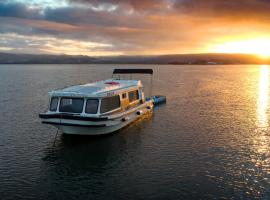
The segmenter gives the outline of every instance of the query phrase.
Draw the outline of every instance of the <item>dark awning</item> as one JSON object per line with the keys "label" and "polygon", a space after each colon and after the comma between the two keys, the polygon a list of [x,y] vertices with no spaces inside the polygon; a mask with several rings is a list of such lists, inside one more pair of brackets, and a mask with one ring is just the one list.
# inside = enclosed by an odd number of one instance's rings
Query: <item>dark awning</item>
{"label": "dark awning", "polygon": [[153,69],[144,69],[139,68],[135,69],[114,69],[113,74],[153,74]]}

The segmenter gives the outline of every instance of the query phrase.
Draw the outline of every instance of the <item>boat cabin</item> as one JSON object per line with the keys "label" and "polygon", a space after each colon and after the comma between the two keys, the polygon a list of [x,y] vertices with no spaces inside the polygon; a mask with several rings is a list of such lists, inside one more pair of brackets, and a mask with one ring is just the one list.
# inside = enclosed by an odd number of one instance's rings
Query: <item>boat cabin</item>
{"label": "boat cabin", "polygon": [[107,79],[109,80],[95,82],[90,84],[80,85],[73,86],[62,89],[56,90],[49,93],[50,97],[49,113],[60,113],[75,114],[87,116],[104,116],[118,113],[123,112],[129,109],[137,106],[145,102],[145,98],[142,89],[142,84],[140,80],[123,80]]}

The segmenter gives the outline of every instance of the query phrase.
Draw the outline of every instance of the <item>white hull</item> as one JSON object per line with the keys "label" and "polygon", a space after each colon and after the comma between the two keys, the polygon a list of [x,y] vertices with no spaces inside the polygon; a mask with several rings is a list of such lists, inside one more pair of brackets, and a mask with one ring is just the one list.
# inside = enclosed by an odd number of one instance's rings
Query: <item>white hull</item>
{"label": "white hull", "polygon": [[105,121],[85,121],[69,119],[43,119],[42,122],[50,124],[56,127],[60,130],[65,134],[78,135],[103,135],[115,132],[123,128],[133,122],[142,117],[143,115],[148,114],[153,111],[153,105],[152,101],[148,101],[141,105],[136,108],[131,109],[131,111],[129,111],[109,117],[109,119]]}

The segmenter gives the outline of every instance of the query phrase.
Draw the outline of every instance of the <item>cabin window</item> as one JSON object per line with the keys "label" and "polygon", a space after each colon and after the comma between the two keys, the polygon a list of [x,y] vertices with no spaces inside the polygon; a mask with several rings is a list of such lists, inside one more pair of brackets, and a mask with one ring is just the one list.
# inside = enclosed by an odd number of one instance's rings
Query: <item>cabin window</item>
{"label": "cabin window", "polygon": [[85,113],[92,114],[96,114],[98,110],[98,107],[99,103],[98,99],[88,99],[86,103]]}
{"label": "cabin window", "polygon": [[127,98],[127,94],[125,93],[122,94],[122,99],[126,99]]}
{"label": "cabin window", "polygon": [[57,111],[58,101],[58,97],[53,97],[51,98],[50,107],[50,111],[55,111],[53,112]]}
{"label": "cabin window", "polygon": [[120,98],[117,94],[117,96],[107,97],[102,99],[101,102],[101,106],[100,111],[101,113],[105,113],[116,109],[120,107]]}
{"label": "cabin window", "polygon": [[59,109],[60,112],[64,112],[77,113],[81,113],[83,109],[84,99],[80,98],[61,98]]}
{"label": "cabin window", "polygon": [[138,90],[133,90],[135,91],[130,91],[128,94],[130,103],[131,103],[139,99],[139,95]]}

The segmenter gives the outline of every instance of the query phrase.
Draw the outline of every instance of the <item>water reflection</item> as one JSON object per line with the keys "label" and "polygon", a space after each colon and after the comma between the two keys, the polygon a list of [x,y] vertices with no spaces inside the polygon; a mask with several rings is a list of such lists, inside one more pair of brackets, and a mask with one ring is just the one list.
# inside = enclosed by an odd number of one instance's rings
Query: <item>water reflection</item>
{"label": "water reflection", "polygon": [[61,135],[58,139],[55,147],[51,146],[45,149],[45,155],[42,160],[45,161],[45,167],[53,176],[50,178],[53,180],[58,178],[63,173],[67,173],[72,175],[81,176],[89,175],[93,176],[102,175],[115,168],[120,167],[123,160],[134,159],[136,155],[131,156],[129,155],[135,153],[140,146],[142,142],[141,138],[145,130],[145,128],[150,126],[152,122],[152,112],[147,115],[145,115],[138,120],[116,133],[107,135],[94,137],[84,136]]}
{"label": "water reflection", "polygon": [[268,126],[268,118],[267,114],[268,102],[269,84],[269,66],[267,65],[262,65],[260,69],[259,87],[258,90],[259,91],[257,105],[257,106],[258,126],[261,128],[267,128]]}
{"label": "water reflection", "polygon": [[259,85],[258,90],[257,112],[258,128],[253,139],[253,143],[252,145],[254,148],[254,152],[251,156],[251,160],[254,164],[256,170],[254,172],[260,173],[260,177],[264,177],[264,181],[268,181],[267,174],[269,174],[270,166],[270,162],[269,158],[270,154],[269,147],[269,137],[268,130],[269,126],[268,119],[269,93],[269,66],[267,65],[262,65],[260,69]]}

